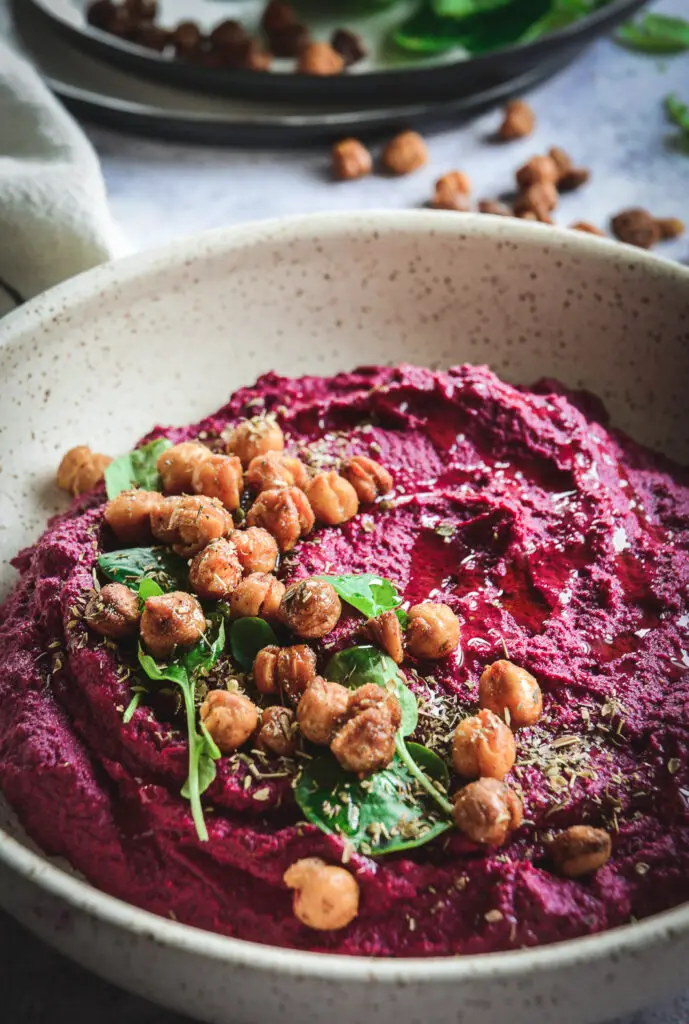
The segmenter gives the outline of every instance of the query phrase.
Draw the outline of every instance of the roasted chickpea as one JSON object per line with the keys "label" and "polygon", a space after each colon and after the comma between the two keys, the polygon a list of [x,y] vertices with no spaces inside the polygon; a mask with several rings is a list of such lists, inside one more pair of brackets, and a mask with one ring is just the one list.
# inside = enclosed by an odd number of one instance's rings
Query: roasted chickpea
{"label": "roasted chickpea", "polygon": [[230,535],[230,539],[235,548],[237,556],[244,572],[249,573],[259,572],[264,573],[272,572],[276,567],[278,559],[278,548],[275,539],[268,531],[258,527],[250,527],[243,530],[235,530]]}
{"label": "roasted chickpea", "polygon": [[350,691],[339,683],[329,682],[317,675],[311,681],[302,695],[297,708],[297,719],[301,732],[307,739],[316,744],[326,746],[331,742],[336,732],[345,720],[349,704]]}
{"label": "roasted chickpea", "polygon": [[425,601],[410,608],[408,614],[409,620],[406,632],[407,649],[414,657],[434,660],[446,657],[458,647],[460,639],[460,627],[458,618],[449,606],[443,603]]}
{"label": "roasted chickpea", "polygon": [[399,701],[395,695],[384,688],[374,683],[368,683],[349,691],[349,698],[347,712],[348,720],[371,708],[379,709],[389,715],[393,729],[397,731],[401,723],[401,707]]}
{"label": "roasted chickpea", "polygon": [[371,153],[357,138],[345,138],[335,143],[331,150],[331,159],[332,173],[334,178],[341,181],[358,179],[371,173],[373,165]]}
{"label": "roasted chickpea", "polygon": [[353,486],[360,503],[372,503],[379,496],[390,492],[393,485],[393,479],[390,473],[382,466],[374,460],[360,454],[345,461],[340,474]]}
{"label": "roasted chickpea", "polygon": [[210,498],[203,496],[187,495],[179,497],[162,498],[151,514],[151,527],[153,536],[163,544],[171,544],[176,553],[185,558],[193,556],[214,540],[228,535],[232,528],[232,518],[217,498]]}
{"label": "roasted chickpea", "polygon": [[292,709],[279,706],[272,706],[263,710],[260,721],[260,726],[256,741],[258,748],[281,757],[292,757],[297,748],[295,713]]}
{"label": "roasted chickpea", "polygon": [[237,457],[218,454],[211,454],[205,459],[199,460],[194,467],[191,480],[191,489],[194,493],[218,499],[228,511],[234,511],[239,507],[243,484],[243,478],[241,462]]}
{"label": "roasted chickpea", "polygon": [[489,709],[508,723],[513,730],[535,724],[541,716],[543,707],[541,690],[537,681],[530,673],[507,660],[501,659],[486,667],[481,675],[479,685],[479,701],[480,707]]}
{"label": "roasted chickpea", "polygon": [[387,706],[383,705],[370,707],[356,714],[340,728],[331,743],[331,751],[344,769],[356,773],[362,777],[384,769],[389,765],[395,755],[395,739],[396,727]]}
{"label": "roasted chickpea", "polygon": [[242,577],[242,569],[233,544],[220,537],[208,545],[195,556],[190,565],[189,580],[192,588],[203,600],[218,600],[226,597],[236,588]]}
{"label": "roasted chickpea", "polygon": [[523,100],[516,99],[509,102],[504,109],[504,119],[496,134],[501,141],[509,141],[527,136],[533,132],[536,121],[532,108]]}
{"label": "roasted chickpea", "polygon": [[521,801],[515,792],[503,782],[493,778],[483,778],[467,785],[455,795],[453,815],[456,827],[474,842],[497,847],[504,843],[510,831],[519,827],[523,817],[523,809]]}
{"label": "roasted chickpea", "polygon": [[611,837],[606,831],[588,826],[580,825],[568,828],[549,843],[549,850],[558,873],[573,878],[594,872],[607,863],[611,854]]}
{"label": "roasted chickpea", "polygon": [[292,486],[303,489],[308,482],[309,476],[306,467],[298,458],[275,451],[270,451],[251,460],[246,475],[246,485],[257,493],[283,486]]}
{"label": "roasted chickpea", "polygon": [[298,73],[322,76],[327,76],[339,74],[344,70],[345,64],[343,57],[326,42],[321,41],[308,43],[298,54],[297,69]]}
{"label": "roasted chickpea", "polygon": [[315,930],[331,931],[346,927],[358,915],[359,895],[359,885],[347,870],[341,867],[328,865],[318,858],[305,858],[294,863],[283,875],[284,884],[295,890],[293,906],[295,916],[306,926]]}
{"label": "roasted chickpea", "polygon": [[75,496],[86,493],[94,489],[104,478],[105,469],[112,461],[112,457],[97,453],[92,453],[89,459],[79,466],[73,479],[72,491]]}
{"label": "roasted chickpea", "polygon": [[458,774],[467,779],[475,779],[486,777],[502,780],[513,767],[516,756],[516,744],[513,734],[506,724],[490,710],[484,708],[475,716],[466,719],[457,726],[453,737],[452,758],[454,767]]}
{"label": "roasted chickpea", "polygon": [[313,527],[315,519],[309,500],[303,491],[295,487],[282,487],[264,491],[259,495],[247,515],[247,526],[262,527],[272,534],[282,552],[286,552],[292,549],[301,537],[309,533]]}
{"label": "roasted chickpea", "polygon": [[201,606],[196,598],[186,592],[177,591],[166,594],[147,598],[140,623],[140,633],[142,644],[155,659],[165,659],[172,655],[176,647],[189,647],[196,643],[206,629],[205,617]]}
{"label": "roasted chickpea", "polygon": [[402,661],[404,656],[403,641],[403,635],[399,620],[394,611],[386,611],[375,617],[367,620],[365,628],[368,636],[374,644],[380,648],[399,665]]}
{"label": "roasted chickpea", "polygon": [[285,592],[284,584],[270,573],[252,573],[238,584],[234,591],[229,596],[230,613],[233,618],[248,617],[259,617],[269,620],[274,620],[278,618],[281,601]]}
{"label": "roasted chickpea", "polygon": [[163,488],[166,494],[179,494],[192,492],[192,477],[195,466],[212,455],[208,447],[197,441],[187,441],[173,446],[162,452],[157,461],[157,468],[163,482]]}
{"label": "roasted chickpea", "polygon": [[390,174],[399,175],[404,175],[415,171],[428,163],[429,156],[428,149],[424,140],[419,134],[413,131],[403,131],[391,139],[384,148],[380,160],[382,168]]}
{"label": "roasted chickpea", "polygon": [[338,525],[351,519],[358,512],[359,502],[356,490],[349,481],[334,471],[318,473],[310,482],[305,491],[316,519],[326,525]]}
{"label": "roasted chickpea", "polygon": [[84,617],[90,629],[102,636],[118,639],[133,635],[137,632],[140,616],[138,596],[126,586],[118,583],[111,583],[104,586],[90,597],[84,612]]}
{"label": "roasted chickpea", "polygon": [[298,645],[282,648],[270,644],[257,654],[254,664],[254,675],[257,688],[264,694],[286,693],[290,699],[295,700],[299,698],[316,674],[316,654],[306,645]]}
{"label": "roasted chickpea", "polygon": [[546,183],[557,183],[560,173],[557,163],[551,156],[534,156],[524,165],[516,171],[516,182],[519,188],[523,190],[537,184]]}
{"label": "roasted chickpea", "polygon": [[258,725],[258,710],[251,700],[243,694],[221,690],[211,690],[200,708],[200,718],[222,753],[229,754],[243,746],[250,739]]}
{"label": "roasted chickpea", "polygon": [[284,448],[284,436],[282,430],[273,417],[269,416],[258,416],[251,419],[246,420],[237,425],[231,433],[226,446],[227,453],[238,456],[243,466],[247,468],[253,459],[270,451],[282,452]]}
{"label": "roasted chickpea", "polygon": [[339,620],[342,609],[340,600],[333,586],[325,581],[309,578],[290,585],[284,594],[280,608],[280,619],[298,636],[309,638],[318,638],[324,636],[332,630]]}
{"label": "roasted chickpea", "polygon": [[162,498],[161,493],[139,490],[131,490],[119,494],[105,505],[104,518],[119,540],[128,545],[145,544],[152,539],[151,525],[151,514],[158,506]]}
{"label": "roasted chickpea", "polygon": [[91,447],[84,445],[79,445],[68,450],[62,458],[57,470],[56,479],[57,486],[61,489],[74,494],[73,486],[76,475],[80,467],[90,459],[92,455]]}

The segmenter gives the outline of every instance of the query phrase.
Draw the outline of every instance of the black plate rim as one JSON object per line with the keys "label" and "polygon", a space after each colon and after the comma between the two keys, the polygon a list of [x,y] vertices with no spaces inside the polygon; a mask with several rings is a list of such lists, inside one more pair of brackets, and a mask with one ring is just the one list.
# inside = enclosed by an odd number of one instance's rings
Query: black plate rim
{"label": "black plate rim", "polygon": [[[461,59],[428,67],[417,65],[411,68],[393,68],[360,74],[319,77],[296,73],[274,75],[237,69],[213,69],[181,61],[173,61],[145,48],[110,35],[88,24],[77,27],[54,11],[50,0],[26,0],[62,34],[69,36],[78,47],[118,65],[181,87],[193,87],[206,91],[240,97],[305,102],[328,99],[344,101],[391,98],[399,102],[408,99],[435,100],[455,98],[462,81],[495,71],[491,85],[496,85],[515,77],[514,63],[527,71],[544,58],[578,44],[582,45],[623,21],[642,7],[649,0],[613,0],[604,7],[564,28],[531,42],[504,48],[470,59]],[[280,98],[274,96],[276,80],[280,85]],[[506,73],[498,71],[502,64]],[[477,87],[486,88],[485,81]]]}

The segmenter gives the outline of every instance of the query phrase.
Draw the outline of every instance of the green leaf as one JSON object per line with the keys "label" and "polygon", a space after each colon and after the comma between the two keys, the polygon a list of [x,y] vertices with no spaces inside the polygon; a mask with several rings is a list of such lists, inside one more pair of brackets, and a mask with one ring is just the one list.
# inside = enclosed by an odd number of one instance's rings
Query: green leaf
{"label": "green leaf", "polygon": [[648,14],[636,22],[629,22],[619,29],[616,37],[622,44],[632,49],[653,54],[670,54],[683,52],[689,49],[689,21],[679,17],[660,14]]}
{"label": "green leaf", "polygon": [[415,763],[432,780],[441,784],[446,791],[449,786],[450,780],[450,773],[448,767],[441,757],[428,748],[418,743],[408,742],[405,747]]}
{"label": "green leaf", "polygon": [[473,14],[481,13],[510,5],[514,0],[431,0],[431,8],[438,17],[463,18]]}
{"label": "green leaf", "polygon": [[206,747],[207,754],[212,760],[216,761],[220,759],[222,755],[220,750],[202,720],[199,724],[201,733],[204,738]]}
{"label": "green leaf", "polygon": [[162,490],[162,482],[156,466],[158,457],[173,444],[165,438],[159,438],[113,461],[105,470],[105,479],[107,498],[112,499],[122,492],[137,487],[147,490],[157,491]]}
{"label": "green leaf", "polygon": [[157,681],[169,680],[183,687],[189,685],[189,681],[186,669],[183,665],[175,662],[165,664],[156,662],[154,658],[145,652],[139,643],[138,654],[138,659],[141,667],[147,676],[151,679]]}
{"label": "green leaf", "polygon": [[418,711],[416,699],[405,683],[400,669],[392,659],[374,646],[363,645],[349,648],[334,655],[327,664],[325,671],[325,678],[330,681],[341,683],[351,689],[355,689],[367,683],[373,683],[395,694],[400,703],[402,711],[401,733],[408,736],[415,730],[418,723]]}
{"label": "green leaf", "polygon": [[143,693],[140,691],[134,694],[130,702],[124,712],[122,718],[123,724],[128,724],[131,720],[140,702]]}
{"label": "green leaf", "polygon": [[235,661],[248,672],[253,666],[255,658],[259,651],[267,646],[279,644],[272,627],[263,619],[256,617],[245,617],[236,620],[232,625],[230,631],[230,648]]}
{"label": "green leaf", "polygon": [[370,855],[380,855],[418,847],[431,841],[452,827],[452,822],[443,815],[402,762],[396,757],[388,768],[362,781],[345,771],[331,754],[325,754],[309,761],[300,774],[295,789],[295,797],[306,819],[326,833],[340,836],[349,840],[357,851]]}
{"label": "green leaf", "polygon": [[382,577],[372,574],[344,574],[335,576],[326,575],[317,577],[330,583],[334,588],[341,599],[369,617],[375,617],[386,611],[395,610],[401,604],[402,599],[392,582]]}
{"label": "green leaf", "polygon": [[101,554],[98,559],[99,569],[107,579],[124,585],[138,593],[142,579],[149,578],[157,582],[164,592],[181,589],[188,590],[188,565],[184,560],[165,547],[136,547]]}
{"label": "green leaf", "polygon": [[540,18],[531,24],[520,37],[518,42],[523,43],[531,42],[549,33],[562,29],[593,12],[601,4],[593,0],[555,0],[551,8]]}
{"label": "green leaf", "polygon": [[222,618],[213,618],[211,629],[202,637],[200,641],[183,656],[182,662],[190,676],[207,673],[218,661],[225,648],[225,625]]}
{"label": "green leaf", "polygon": [[462,48],[470,54],[478,54],[506,47],[520,41],[529,28],[545,16],[551,10],[552,0],[514,0],[506,5],[486,10],[476,10],[463,17],[439,17],[428,3],[423,4],[394,34],[394,40],[403,49],[417,53],[441,53],[456,48]]}
{"label": "green leaf", "polygon": [[666,113],[669,121],[679,127],[685,133],[689,134],[689,106],[681,101],[676,95],[672,94],[666,96],[664,101]]}
{"label": "green leaf", "polygon": [[141,605],[145,605],[145,604],[149,597],[160,596],[164,594],[163,590],[156,581],[149,577],[145,577],[139,584],[138,592]]}

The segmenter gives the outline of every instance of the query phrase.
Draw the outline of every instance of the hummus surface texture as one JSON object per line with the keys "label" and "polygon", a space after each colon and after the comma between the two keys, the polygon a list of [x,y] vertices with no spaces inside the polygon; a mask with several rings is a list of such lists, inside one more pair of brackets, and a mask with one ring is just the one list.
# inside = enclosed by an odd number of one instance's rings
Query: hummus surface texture
{"label": "hummus surface texture", "polygon": [[[268,944],[344,954],[404,957],[483,953],[563,940],[611,928],[689,900],[689,473],[609,428],[599,401],[546,380],[529,390],[504,384],[485,367],[461,366],[442,373],[403,365],[397,369],[366,367],[331,378],[286,379],[269,373],[200,425],[152,431],[175,442],[196,437],[221,450],[223,432],[242,417],[274,411],[287,439],[287,448],[319,468],[332,468],[343,455],[368,454],[394,474],[394,498],[363,509],[345,526],[315,530],[282,560],[278,575],[286,582],[321,573],[372,572],[393,580],[409,604],[429,599],[448,603],[462,622],[461,648],[443,661],[425,663],[406,659],[402,667],[420,702],[420,740],[442,752],[459,718],[476,712],[478,680],[484,665],[506,656],[536,676],[545,696],[540,723],[517,733],[517,764],[506,780],[524,797],[524,823],[498,851],[477,847],[455,830],[416,850],[374,858],[347,853],[345,842],[304,822],[293,798],[291,776],[246,756],[224,757],[204,801],[210,841],[198,841],[187,802],[178,794],[186,776],[186,738],[178,719],[142,704],[124,725],[137,663],[86,630],[81,616],[101,551],[120,547],[103,524],[103,486],[51,521],[39,542],[16,557],[17,589],[0,610],[0,786],[28,832],[49,855],[62,855],[96,887],[155,913],[227,935]],[[297,921],[282,876],[291,863],[310,855],[348,865],[361,887],[360,915],[340,932],[316,933]],[[614,842],[611,860],[595,875],[574,881],[556,875],[546,852],[547,839],[575,823],[608,829]],[[332,653],[355,642],[363,618],[349,608],[334,631],[315,645],[321,667]]]}

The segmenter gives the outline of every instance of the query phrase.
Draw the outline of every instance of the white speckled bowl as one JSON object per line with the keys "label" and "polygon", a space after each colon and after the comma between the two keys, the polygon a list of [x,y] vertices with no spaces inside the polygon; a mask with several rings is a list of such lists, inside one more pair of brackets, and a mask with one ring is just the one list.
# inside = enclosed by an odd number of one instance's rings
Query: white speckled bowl
{"label": "white speckled bowl", "polygon": [[[81,441],[103,451],[124,451],[156,421],[186,423],[219,406],[233,389],[267,370],[326,373],[365,362],[406,360],[440,366],[465,360],[487,362],[509,379],[526,382],[547,373],[604,396],[616,424],[683,461],[689,460],[685,389],[689,378],[689,271],[615,243],[506,219],[433,212],[323,216],[266,223],[207,235],[87,273],[42,296],[0,323],[0,592],[7,592],[14,576],[6,560],[40,531],[48,513],[64,504],[51,483],[60,452]],[[162,919],[105,896],[35,850],[6,812],[0,837],[0,901],[32,930],[96,972],[133,991],[206,1021],[233,1024],[337,1020],[339,1024],[499,1024],[557,1020],[559,1024],[584,1024],[637,1008],[688,982],[689,906],[594,937],[531,950],[479,957],[392,961],[310,955],[220,937]]]}

